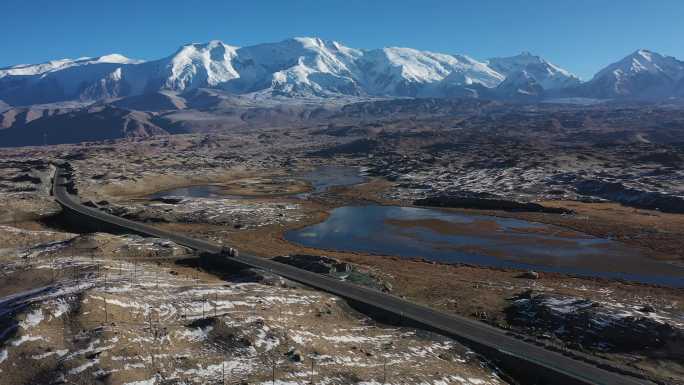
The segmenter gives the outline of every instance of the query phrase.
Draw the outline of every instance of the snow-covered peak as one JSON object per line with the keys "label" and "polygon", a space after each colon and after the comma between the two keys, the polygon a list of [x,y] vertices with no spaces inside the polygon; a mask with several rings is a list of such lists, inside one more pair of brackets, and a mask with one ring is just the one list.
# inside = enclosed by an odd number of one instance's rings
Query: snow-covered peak
{"label": "snow-covered peak", "polygon": [[231,46],[226,44],[219,40],[213,40],[206,43],[192,43],[181,46],[170,58],[179,61],[196,59],[202,57],[207,57],[212,60],[226,60],[226,53],[232,52],[236,51],[239,47]]}
{"label": "snow-covered peak", "polygon": [[226,44],[220,40],[212,40],[205,43],[191,43],[182,45],[176,52],[173,56],[178,55],[184,52],[192,52],[196,51],[199,52],[203,52],[208,50],[221,49],[237,49],[240,47],[231,46]]}
{"label": "snow-covered peak", "polygon": [[328,46],[333,46],[337,42],[331,41],[326,41],[320,38],[316,37],[295,37],[284,41],[292,41],[296,42],[300,44],[304,47],[310,49],[319,49],[324,48]]}
{"label": "snow-covered peak", "polygon": [[[514,79],[524,79],[531,78],[542,87],[547,90],[554,90],[579,85],[580,79],[568,71],[549,62],[540,56],[534,55],[529,52],[522,52],[521,54],[509,57],[492,58],[488,62],[490,67],[508,78],[515,74]],[[520,74],[523,70],[525,72],[524,77]]]}
{"label": "snow-covered peak", "polygon": [[684,63],[673,57],[667,56],[645,49],[639,49],[621,60],[610,65],[597,73],[594,77],[594,79],[605,77],[607,75],[619,78],[626,76],[642,73],[647,73],[656,75],[661,74],[670,77],[674,80],[677,80],[684,76]]}
{"label": "snow-covered peak", "polygon": [[497,88],[497,93],[500,97],[513,98],[518,99],[528,97],[539,97],[544,91],[543,86],[536,80],[536,76],[532,75],[525,69],[510,73],[506,78]]}
{"label": "snow-covered peak", "polygon": [[[346,62],[357,59],[364,53],[360,50],[348,47],[334,40],[326,40],[316,37],[295,37],[289,41],[299,43],[303,49],[306,50],[329,57],[335,57]],[[283,43],[288,42],[286,39]]]}
{"label": "snow-covered peak", "polygon": [[676,95],[678,83],[684,82],[684,62],[673,57],[667,56],[645,49],[639,49],[601,70],[588,82],[583,84],[580,89],[584,96],[603,98],[622,98],[661,99]]}
{"label": "snow-covered peak", "polygon": [[99,63],[130,63],[139,62],[125,57],[118,54],[114,54],[93,58],[87,57],[76,59],[64,59],[54,60],[38,64],[22,64],[0,69],[0,77],[10,75],[18,76],[37,75],[61,70],[72,67],[77,66]]}
{"label": "snow-covered peak", "polygon": [[210,87],[218,85],[239,77],[239,75],[232,65],[232,61],[236,56],[237,47],[227,45],[220,41],[215,40],[202,44],[195,43],[184,45],[172,56],[164,60],[166,62],[159,75],[164,78],[163,88],[179,91],[201,87]]}
{"label": "snow-covered peak", "polygon": [[128,58],[120,54],[113,54],[105,55],[94,59],[93,62],[106,63],[132,64],[133,63],[140,63],[143,61]]}
{"label": "snow-covered peak", "polygon": [[98,57],[84,57],[76,59],[66,59],[54,60],[38,64],[24,64],[0,69],[0,78],[7,76],[25,76],[42,75],[47,73],[54,72],[77,66],[82,66],[101,63],[126,64],[130,64],[141,63],[142,61],[131,59],[119,54],[111,54]]}
{"label": "snow-covered peak", "polygon": [[298,95],[304,94],[349,93],[356,94],[360,92],[356,83],[358,73],[356,62],[364,53],[360,50],[347,47],[337,42],[313,37],[296,37],[279,42],[262,44],[240,48],[234,61],[235,67],[239,72],[241,80],[233,82],[230,86],[231,91],[243,93],[270,89],[279,94]]}
{"label": "snow-covered peak", "polygon": [[647,49],[645,49],[641,48],[643,49],[638,49],[634,54],[642,57],[650,61],[651,60],[654,53],[651,51]]}
{"label": "snow-covered peak", "polygon": [[509,57],[505,57],[493,58],[489,60],[490,66],[505,75],[522,70],[526,69],[527,66],[534,65],[541,65],[547,67],[546,69],[551,73],[555,73],[556,72],[568,77],[573,76],[570,72],[555,65],[542,58],[527,51],[524,51],[517,55]]}
{"label": "snow-covered peak", "polygon": [[36,75],[64,68],[72,64],[74,60],[68,59],[62,59],[60,60],[54,60],[39,64],[22,64],[0,69],[0,78],[6,76],[19,76]]}
{"label": "snow-covered peak", "polygon": [[363,73],[364,82],[370,93],[381,95],[392,95],[413,96],[421,94],[423,85],[435,85],[444,82],[451,86],[458,85],[480,84],[486,87],[494,87],[503,80],[503,77],[484,64],[466,56],[445,54],[400,47],[390,47],[365,52],[360,62],[359,66]]}
{"label": "snow-covered peak", "polygon": [[452,67],[458,63],[457,59],[449,55],[417,50],[411,48],[391,47],[380,50],[386,58],[389,65],[399,69],[402,77],[410,81],[417,82],[439,81],[452,72]]}
{"label": "snow-covered peak", "polygon": [[282,67],[299,63],[301,58],[304,64],[325,72],[344,70],[351,71],[354,61],[362,55],[362,51],[347,47],[337,42],[313,37],[298,37],[275,43],[266,43],[240,49],[239,54],[242,61],[253,60],[258,62],[267,67],[274,66]]}
{"label": "snow-covered peak", "polygon": [[453,66],[453,71],[443,80],[453,85],[455,79],[463,79],[463,84],[480,84],[486,87],[491,88],[495,87],[503,81],[505,77],[501,74],[489,66],[487,63],[478,61],[466,55],[452,55],[457,61]]}

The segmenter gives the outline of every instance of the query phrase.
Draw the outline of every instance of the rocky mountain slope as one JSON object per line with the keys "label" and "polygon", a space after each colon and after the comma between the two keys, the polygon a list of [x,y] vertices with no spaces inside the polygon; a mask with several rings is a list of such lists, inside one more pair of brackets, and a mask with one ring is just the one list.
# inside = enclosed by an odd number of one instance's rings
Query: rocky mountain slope
{"label": "rocky mountain slope", "polygon": [[531,79],[538,84],[545,90],[557,90],[579,85],[581,80],[578,77],[538,56],[532,54],[527,51],[515,56],[499,58],[493,58],[488,61],[488,66],[501,74],[508,80],[517,79]]}

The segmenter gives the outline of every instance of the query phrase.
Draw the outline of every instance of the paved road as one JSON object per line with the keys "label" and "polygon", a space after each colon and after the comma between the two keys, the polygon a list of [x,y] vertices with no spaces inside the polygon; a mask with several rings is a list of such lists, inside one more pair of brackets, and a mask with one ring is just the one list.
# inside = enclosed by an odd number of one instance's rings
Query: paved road
{"label": "paved road", "polygon": [[[624,385],[650,384],[650,383],[601,369],[595,366],[520,340],[507,335],[504,331],[480,322],[463,317],[444,313],[374,290],[340,281],[307,271],[260,257],[243,254],[233,259],[246,265],[266,270],[281,276],[330,293],[335,295],[379,308],[413,321],[423,324],[464,341],[494,349],[502,353],[548,369],[558,374],[559,380],[550,383],[567,383],[559,378],[571,378],[577,384]],[[222,247],[212,243],[165,231],[133,221],[114,216],[81,204],[72,195],[68,194],[64,185],[66,181],[61,169],[57,169],[53,192],[57,202],[66,208],[89,217],[143,234],[166,239],[202,252],[219,253]]]}

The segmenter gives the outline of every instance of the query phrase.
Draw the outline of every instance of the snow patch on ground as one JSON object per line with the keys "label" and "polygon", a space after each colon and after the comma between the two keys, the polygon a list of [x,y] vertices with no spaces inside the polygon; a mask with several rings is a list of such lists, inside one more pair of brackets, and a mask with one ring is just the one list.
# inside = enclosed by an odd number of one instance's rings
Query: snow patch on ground
{"label": "snow patch on ground", "polygon": [[71,369],[68,373],[72,375],[74,374],[78,374],[99,363],[99,359],[96,359],[89,361],[75,368]]}
{"label": "snow patch on ground", "polygon": [[212,326],[208,326],[205,328],[201,328],[199,327],[188,330],[180,330],[175,333],[177,338],[191,341],[196,342],[205,340],[208,338],[208,334],[214,329]]}
{"label": "snow patch on ground", "polygon": [[40,324],[44,319],[43,313],[41,309],[36,309],[26,314],[25,320],[19,323],[20,327],[27,330]]}
{"label": "snow patch on ground", "polygon": [[23,335],[17,339],[13,340],[11,344],[16,347],[20,346],[25,343],[35,341],[43,340],[45,339],[41,336],[37,336]]}

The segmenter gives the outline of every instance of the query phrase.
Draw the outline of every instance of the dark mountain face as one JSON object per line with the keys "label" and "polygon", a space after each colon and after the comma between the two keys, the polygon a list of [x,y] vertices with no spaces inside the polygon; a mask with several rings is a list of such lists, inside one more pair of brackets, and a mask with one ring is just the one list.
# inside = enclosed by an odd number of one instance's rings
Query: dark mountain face
{"label": "dark mountain face", "polygon": [[154,135],[168,134],[167,131],[152,123],[150,115],[142,112],[133,112],[108,106],[103,108],[81,110],[40,118],[25,124],[19,125],[0,131],[0,144],[5,147],[26,146],[46,144],[59,144],[98,141],[128,137],[148,137]]}

